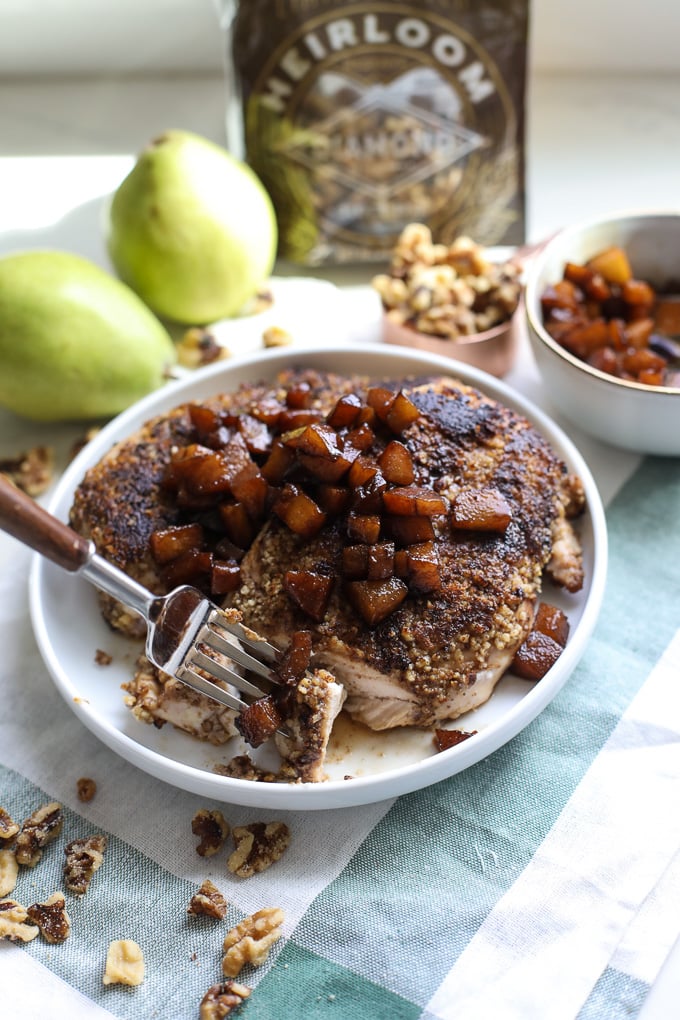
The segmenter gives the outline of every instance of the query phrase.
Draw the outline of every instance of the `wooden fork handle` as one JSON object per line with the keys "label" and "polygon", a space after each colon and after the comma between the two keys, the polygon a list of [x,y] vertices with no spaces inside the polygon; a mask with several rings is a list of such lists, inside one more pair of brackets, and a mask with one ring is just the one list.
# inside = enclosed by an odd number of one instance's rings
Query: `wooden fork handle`
{"label": "wooden fork handle", "polygon": [[92,551],[91,543],[43,509],[30,497],[13,485],[7,477],[0,472],[0,528],[34,550],[68,571],[76,572],[90,559]]}

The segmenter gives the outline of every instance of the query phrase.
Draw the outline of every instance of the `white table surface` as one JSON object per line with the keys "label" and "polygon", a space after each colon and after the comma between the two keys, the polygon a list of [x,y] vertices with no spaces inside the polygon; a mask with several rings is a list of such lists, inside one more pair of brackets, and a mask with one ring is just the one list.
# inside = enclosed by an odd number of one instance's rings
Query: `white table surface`
{"label": "white table surface", "polygon": [[[106,265],[101,228],[102,197],[114,189],[133,163],[134,155],[152,136],[169,127],[188,128],[223,144],[225,137],[225,92],[221,77],[198,78],[4,80],[0,108],[0,255],[20,247],[50,246],[71,249]],[[680,77],[543,75],[529,79],[527,164],[528,240],[538,240],[569,222],[631,208],[680,209]],[[680,946],[675,946],[640,1015],[641,1020],[666,1020],[677,1015],[680,998]],[[0,411],[0,455],[16,454],[18,445],[44,441],[44,431]],[[354,288],[371,280],[372,268],[317,271],[313,274],[352,288],[358,311],[370,307],[364,292]],[[634,468],[639,460],[631,455],[613,452],[610,476],[599,478],[605,500]],[[515,380],[530,397],[540,391],[540,382],[528,350],[523,351]],[[82,430],[76,426],[58,430],[57,457],[65,457],[69,444]],[[296,267],[278,266],[280,275],[301,274]],[[578,436],[582,451],[588,460],[590,439]],[[0,539],[0,564],[4,540]]]}

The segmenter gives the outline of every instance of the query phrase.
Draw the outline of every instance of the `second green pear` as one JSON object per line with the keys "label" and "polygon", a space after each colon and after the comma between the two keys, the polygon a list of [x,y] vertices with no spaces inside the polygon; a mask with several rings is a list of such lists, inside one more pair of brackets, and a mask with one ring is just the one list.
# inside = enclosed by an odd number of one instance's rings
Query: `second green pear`
{"label": "second green pear", "polygon": [[271,272],[275,259],[278,235],[274,210],[269,196],[252,170],[220,147],[191,132],[170,129],[149,143],[117,190],[111,204],[107,238],[110,258],[120,278],[131,287],[158,316],[184,324],[202,324],[237,315]]}

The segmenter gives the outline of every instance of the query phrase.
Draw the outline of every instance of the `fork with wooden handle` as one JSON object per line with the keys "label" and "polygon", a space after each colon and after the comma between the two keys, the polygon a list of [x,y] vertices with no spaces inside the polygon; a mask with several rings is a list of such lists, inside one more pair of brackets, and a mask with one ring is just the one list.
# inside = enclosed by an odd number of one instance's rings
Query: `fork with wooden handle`
{"label": "fork with wooden handle", "polygon": [[[238,694],[257,700],[265,692],[231,667],[238,664],[242,671],[270,680],[279,655],[276,648],[235,620],[191,586],[181,586],[164,596],[156,596],[96,553],[94,543],[83,537],[49,513],[0,473],[0,528],[62,568],[83,578],[144,618],[147,625],[146,655],[152,664],[196,691],[237,712],[249,705]],[[230,684],[235,690],[226,690],[214,681]]]}

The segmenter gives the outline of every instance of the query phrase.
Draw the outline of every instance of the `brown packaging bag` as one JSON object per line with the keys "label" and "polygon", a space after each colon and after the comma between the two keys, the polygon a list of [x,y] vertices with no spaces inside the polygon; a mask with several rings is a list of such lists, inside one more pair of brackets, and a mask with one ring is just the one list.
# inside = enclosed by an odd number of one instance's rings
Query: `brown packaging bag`
{"label": "brown packaging bag", "polygon": [[436,240],[446,243],[465,233],[482,245],[522,243],[525,229],[524,107],[529,0],[418,0],[398,2],[343,3],[336,0],[242,0],[229,24],[228,50],[242,101],[245,155],[271,195],[280,224],[281,256],[301,264],[386,261],[403,227],[410,222],[428,223]]}

